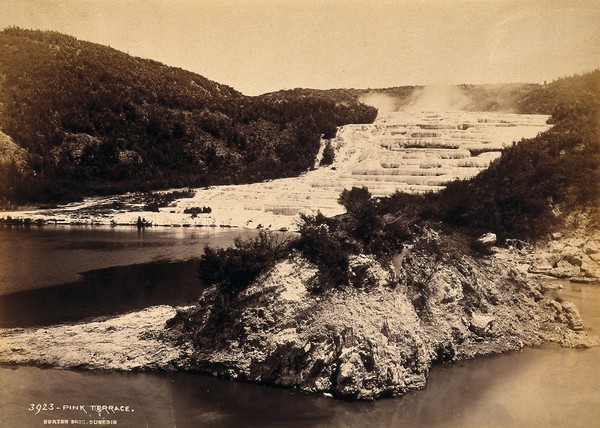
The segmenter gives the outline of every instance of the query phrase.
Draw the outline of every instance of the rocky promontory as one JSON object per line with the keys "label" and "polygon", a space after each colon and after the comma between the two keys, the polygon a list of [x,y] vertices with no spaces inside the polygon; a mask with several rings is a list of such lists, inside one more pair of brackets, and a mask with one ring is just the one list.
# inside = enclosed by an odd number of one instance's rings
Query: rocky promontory
{"label": "rocky promontory", "polygon": [[387,263],[365,255],[350,256],[350,272],[355,285],[315,292],[314,282],[318,280],[318,267],[295,251],[264,273],[246,289],[234,295],[224,294],[218,285],[203,291],[197,305],[178,309],[162,306],[128,314],[81,323],[37,328],[0,329],[0,364],[29,364],[47,367],[112,370],[190,370],[232,379],[297,388],[310,393],[321,393],[347,399],[371,399],[402,394],[425,386],[429,371],[434,364],[473,358],[553,342],[570,347],[597,345],[597,339],[587,335],[576,307],[560,298],[546,280],[531,277],[515,249],[495,249],[495,254],[484,256],[465,250],[457,236],[427,230]]}
{"label": "rocky promontory", "polygon": [[264,274],[247,289],[234,296],[226,296],[215,286],[205,291],[196,307],[180,311],[168,324],[171,338],[192,350],[187,368],[228,378],[279,385],[351,399],[370,399],[398,394],[424,387],[431,365],[519,349],[553,341],[564,346],[586,346],[596,343],[585,334],[576,306],[558,298],[539,281],[531,280],[506,253],[492,256],[459,255],[452,237],[428,231],[386,265],[365,255],[353,256],[350,263],[351,275],[360,277],[359,286],[316,294],[310,291],[319,269],[296,253]]}

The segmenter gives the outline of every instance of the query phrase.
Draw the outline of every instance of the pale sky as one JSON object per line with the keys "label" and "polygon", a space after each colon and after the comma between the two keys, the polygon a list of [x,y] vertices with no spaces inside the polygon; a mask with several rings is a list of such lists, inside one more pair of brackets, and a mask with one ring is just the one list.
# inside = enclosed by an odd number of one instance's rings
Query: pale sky
{"label": "pale sky", "polygon": [[55,30],[85,40],[107,45],[132,55],[148,58],[196,72],[212,80],[229,85],[248,95],[298,87],[321,88],[372,88],[407,85],[518,82],[540,82],[600,67],[600,0],[567,1],[457,0],[360,0],[7,0],[0,0],[0,28],[11,26],[33,29]]}

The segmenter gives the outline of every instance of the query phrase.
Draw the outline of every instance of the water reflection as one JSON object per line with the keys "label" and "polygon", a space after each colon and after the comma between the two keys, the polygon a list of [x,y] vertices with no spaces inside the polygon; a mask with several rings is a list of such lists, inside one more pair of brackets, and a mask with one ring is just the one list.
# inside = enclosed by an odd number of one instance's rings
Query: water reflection
{"label": "water reflection", "polygon": [[0,384],[13,386],[0,392],[4,426],[17,427],[40,426],[39,419],[25,410],[30,401],[48,401],[131,405],[135,413],[118,416],[119,425],[133,427],[394,427],[595,427],[600,417],[600,404],[598,388],[600,376],[595,368],[600,360],[598,349],[576,350],[555,348],[525,350],[520,352],[475,360],[433,370],[426,389],[398,398],[369,402],[352,403],[321,397],[306,395],[297,391],[250,384],[239,383],[188,373],[148,374],[97,373],[52,370],[24,367],[16,369],[0,368]]}
{"label": "water reflection", "polygon": [[80,280],[64,285],[32,290],[0,296],[0,327],[24,327],[50,325],[65,322],[79,321],[90,317],[118,314],[156,305],[185,305],[195,302],[203,289],[197,274],[198,259],[179,262],[161,262],[108,268],[85,272]]}
{"label": "water reflection", "polygon": [[205,245],[222,246],[230,246],[236,236],[247,236],[257,233],[251,230],[233,229],[155,228],[138,231],[134,228],[48,226],[40,227],[20,227],[0,226],[0,295],[74,282],[81,278],[80,273],[104,268],[162,261],[181,261],[199,257]]}
{"label": "water reflection", "polygon": [[[31,367],[0,368],[0,427],[41,427],[43,418],[57,416],[47,412],[35,415],[27,410],[29,404],[43,402],[130,405],[136,411],[118,416],[119,427],[324,427],[594,427],[600,419],[600,348],[584,349],[549,348],[533,349],[433,368],[426,390],[413,392],[401,398],[381,400],[374,403],[351,403],[303,394],[292,390],[231,382],[189,373],[114,373],[40,369]],[[198,290],[195,271],[197,262],[188,257],[202,247],[206,237],[202,231],[179,229],[144,233],[89,230],[69,236],[41,230],[15,234],[0,230],[0,267],[14,256],[29,252],[32,260],[47,257],[60,267],[72,272],[90,271],[69,285],[25,292],[0,297],[0,318],[7,322],[52,324],[59,317],[76,319],[112,310],[148,306],[153,302],[168,303],[170,298],[194,299]],[[560,295],[578,305],[587,329],[595,333],[600,331],[600,286],[566,284]],[[98,259],[95,270],[79,269],[80,261],[74,257],[87,252]],[[240,232],[229,231],[217,238],[229,243]],[[56,258],[47,249],[74,254],[71,258]],[[118,260],[130,266],[98,266]],[[157,255],[163,258],[161,262],[149,263]],[[15,277],[1,272],[4,278],[16,281]],[[140,256],[143,264],[132,264]]]}

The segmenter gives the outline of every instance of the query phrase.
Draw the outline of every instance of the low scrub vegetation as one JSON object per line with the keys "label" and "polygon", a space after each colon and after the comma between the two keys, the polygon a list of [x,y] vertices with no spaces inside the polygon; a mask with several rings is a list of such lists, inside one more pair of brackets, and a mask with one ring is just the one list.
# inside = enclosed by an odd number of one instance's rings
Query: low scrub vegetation
{"label": "low scrub vegetation", "polygon": [[256,237],[245,240],[238,237],[234,242],[234,246],[227,248],[214,248],[206,246],[200,261],[199,274],[200,279],[206,284],[219,284],[223,293],[233,295],[248,287],[259,274],[271,267],[278,261],[288,256],[292,240],[280,234],[276,234],[268,231],[261,231]]}
{"label": "low scrub vegetation", "polygon": [[321,166],[327,166],[332,164],[334,160],[335,156],[335,151],[330,141],[328,141],[325,146],[323,152],[322,157],[320,163]]}
{"label": "low scrub vegetation", "polygon": [[597,207],[600,201],[600,101],[597,96],[600,92],[600,69],[586,75],[560,80],[549,84],[527,101],[533,105],[538,101],[540,105],[552,110],[551,122],[555,124],[550,130],[532,139],[523,140],[504,150],[500,158],[491,163],[490,167],[472,179],[450,183],[445,190],[435,195],[429,195],[428,202],[424,205],[429,211],[427,215],[451,225],[485,231],[493,231],[501,238],[537,239],[559,226],[566,213],[588,207]]}

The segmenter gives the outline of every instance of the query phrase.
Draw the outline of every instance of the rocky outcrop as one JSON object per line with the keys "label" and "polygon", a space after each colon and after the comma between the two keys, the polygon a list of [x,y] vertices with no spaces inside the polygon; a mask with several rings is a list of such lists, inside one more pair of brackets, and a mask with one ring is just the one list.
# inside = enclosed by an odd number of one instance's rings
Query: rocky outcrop
{"label": "rocky outcrop", "polygon": [[432,365],[533,346],[546,342],[557,342],[564,346],[589,346],[598,344],[597,339],[588,337],[576,307],[557,297],[552,287],[529,277],[516,255],[527,250],[523,243],[515,242],[512,250],[495,249],[493,256],[471,256],[455,237],[445,237],[429,231],[386,264],[365,255],[352,256],[349,264],[350,274],[357,287],[337,289],[316,295],[310,291],[318,277],[318,268],[296,254],[281,262],[236,296],[224,296],[217,287],[207,288],[196,306],[178,309],[162,306],[116,317],[79,324],[25,329],[0,329],[0,363],[36,365],[69,368],[124,370],[194,370],[222,377],[298,388],[307,392],[328,394],[351,399],[370,399],[401,394],[424,386]]}
{"label": "rocky outcrop", "polygon": [[496,234],[492,233],[487,233],[478,238],[478,242],[483,245],[485,246],[489,246],[490,247],[496,244],[497,240],[497,238]]}
{"label": "rocky outcrop", "polygon": [[351,261],[351,268],[364,278],[364,287],[338,290],[316,295],[309,293],[310,283],[316,280],[317,268],[297,255],[282,262],[237,296],[226,298],[214,287],[206,291],[195,308],[181,311],[168,324],[173,340],[193,350],[187,368],[228,378],[293,387],[309,392],[325,393],[344,398],[367,399],[400,394],[424,386],[432,364],[507,351],[551,341],[568,346],[589,345],[595,343],[585,335],[576,307],[556,300],[537,282],[528,282],[510,260],[497,257],[473,258],[453,247],[452,240],[429,232],[387,265],[362,254]]}
{"label": "rocky outcrop", "polygon": [[[596,227],[577,228],[575,232],[568,233],[556,232],[551,235],[551,240],[542,244],[536,249],[531,249],[526,253],[534,255],[529,258],[529,273],[542,274],[557,278],[570,279],[575,282],[598,282],[600,278],[600,232]],[[584,220],[589,223],[590,218]]]}

